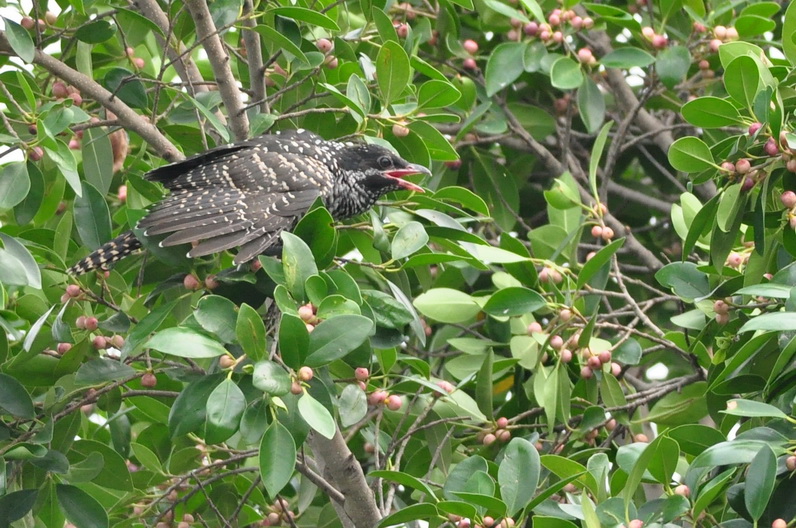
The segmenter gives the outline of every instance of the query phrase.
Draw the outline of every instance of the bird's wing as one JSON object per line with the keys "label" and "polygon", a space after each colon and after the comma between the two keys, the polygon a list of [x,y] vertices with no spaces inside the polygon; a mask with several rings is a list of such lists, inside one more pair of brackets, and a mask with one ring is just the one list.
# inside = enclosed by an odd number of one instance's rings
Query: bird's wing
{"label": "bird's wing", "polygon": [[201,164],[192,164],[186,172],[172,174],[171,186],[172,193],[156,206],[138,224],[148,235],[169,234],[160,245],[171,246],[186,243],[198,243],[188,254],[192,257],[206,255],[235,247],[244,246],[235,260],[239,263],[249,260],[273,244],[282,230],[290,229],[319,196],[324,196],[333,183],[333,176],[326,165],[311,157],[286,154],[266,145],[254,143],[245,148],[228,151],[223,154],[205,158]]}

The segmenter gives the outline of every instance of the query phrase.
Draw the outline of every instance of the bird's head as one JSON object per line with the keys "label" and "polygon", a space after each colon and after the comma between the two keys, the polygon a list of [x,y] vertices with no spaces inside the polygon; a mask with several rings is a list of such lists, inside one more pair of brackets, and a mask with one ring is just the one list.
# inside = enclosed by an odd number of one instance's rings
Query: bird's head
{"label": "bird's head", "polygon": [[371,144],[357,144],[347,146],[341,168],[350,174],[356,174],[356,183],[363,187],[364,192],[375,194],[379,196],[391,191],[402,189],[420,192],[424,192],[423,188],[403,178],[407,176],[419,174],[430,175],[430,171],[422,165],[410,163],[382,146]]}

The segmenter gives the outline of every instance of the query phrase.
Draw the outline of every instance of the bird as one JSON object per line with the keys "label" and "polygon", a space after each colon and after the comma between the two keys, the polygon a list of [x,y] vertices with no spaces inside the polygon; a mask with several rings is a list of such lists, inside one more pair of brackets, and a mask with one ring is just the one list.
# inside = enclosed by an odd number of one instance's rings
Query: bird
{"label": "bird", "polygon": [[[240,265],[279,245],[281,232],[290,231],[319,197],[336,222],[356,216],[370,209],[380,197],[389,192],[402,189],[418,192],[425,190],[403,177],[417,174],[430,175],[428,168],[407,161],[383,146],[361,142],[329,141],[303,129],[268,134],[216,147],[183,160],[154,169],[146,175],[147,179],[162,183],[170,193],[152,207],[135,228],[146,237],[168,235],[160,242],[160,246],[193,245],[187,256],[193,258],[238,248],[233,264]],[[80,275],[96,269],[105,270],[143,246],[134,230],[128,230],[103,245],[67,270],[70,275]]]}

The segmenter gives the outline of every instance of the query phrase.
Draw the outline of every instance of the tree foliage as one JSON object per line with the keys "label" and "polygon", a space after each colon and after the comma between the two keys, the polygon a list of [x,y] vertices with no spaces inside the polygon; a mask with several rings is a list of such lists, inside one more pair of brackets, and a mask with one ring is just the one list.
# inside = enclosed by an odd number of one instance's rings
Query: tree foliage
{"label": "tree foliage", "polygon": [[[447,527],[787,526],[796,520],[794,434],[796,330],[796,134],[792,130],[796,8],[774,2],[685,0],[589,3],[518,0],[223,2],[90,2],[6,3],[0,42],[0,144],[0,511],[0,526],[290,526],[357,527],[428,524]],[[434,169],[424,194],[397,193],[365,215],[340,225],[319,205],[283,237],[281,258],[262,256],[251,266],[233,268],[231,253],[189,261],[183,248],[160,248],[155,240],[108,272],[69,278],[64,269],[115,235],[131,228],[166,191],[144,177],[150,169],[229,141],[299,127],[331,139],[352,137],[393,146],[404,158]]]}

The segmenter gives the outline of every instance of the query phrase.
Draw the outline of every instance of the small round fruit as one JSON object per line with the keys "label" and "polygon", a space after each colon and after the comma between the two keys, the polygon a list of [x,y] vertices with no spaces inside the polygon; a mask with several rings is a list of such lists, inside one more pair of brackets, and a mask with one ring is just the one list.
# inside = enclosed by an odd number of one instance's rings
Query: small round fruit
{"label": "small round fruit", "polygon": [[83,100],[82,95],[78,92],[73,92],[69,93],[68,98],[72,100],[74,105],[76,106],[80,106],[83,102]]}
{"label": "small round fruit", "polygon": [[777,157],[780,153],[779,146],[774,138],[769,138],[765,145],[764,144],[764,149],[765,153],[771,157]]}
{"label": "small round fruit", "polygon": [[648,443],[649,441],[648,437],[645,434],[641,433],[634,436],[634,438],[635,442]]}
{"label": "small round fruit", "polygon": [[656,34],[653,28],[649,26],[644,26],[646,27],[642,27],[641,32],[644,37],[649,41],[652,41]]}
{"label": "small round fruit", "polygon": [[290,392],[295,395],[300,395],[303,393],[303,389],[300,383],[299,383],[295,381],[291,383],[291,385]]}
{"label": "small round fruit", "polygon": [[69,94],[66,84],[61,81],[55,81],[52,86],[52,92],[53,96],[59,99],[66,98]]}
{"label": "small round fruit", "polygon": [[316,46],[321,53],[326,53],[330,52],[333,48],[333,44],[330,40],[325,38],[321,38],[316,41]]}
{"label": "small round fruit", "polygon": [[157,384],[157,379],[155,375],[151,372],[147,372],[142,376],[141,381],[141,386],[148,388],[154,388]]}
{"label": "small round fruit", "polygon": [[614,230],[610,227],[606,226],[603,230],[602,235],[602,239],[606,241],[609,241],[613,239],[615,235]]}
{"label": "small round fruit", "polygon": [[305,382],[308,382],[314,378],[314,372],[312,368],[307,366],[302,366],[298,372],[298,379]]}
{"label": "small round fruit", "polygon": [[402,39],[406,39],[408,37],[409,29],[409,25],[404,23],[399,25],[396,29],[396,33],[398,37]]}
{"label": "small round fruit", "polygon": [[63,343],[63,342],[57,344],[56,351],[59,355],[63,355],[67,352],[72,348],[72,344],[68,343]]}
{"label": "small round fruit", "polygon": [[758,122],[755,122],[748,127],[748,133],[749,135],[753,135],[757,133],[762,127],[762,124]]}
{"label": "small round fruit", "polygon": [[599,225],[592,226],[591,233],[594,238],[601,238],[603,234],[603,227]]}
{"label": "small round fruit", "polygon": [[489,516],[484,516],[482,522],[483,526],[487,528],[491,528],[494,524],[494,520],[493,518]]}
{"label": "small round fruit", "polygon": [[97,330],[98,326],[98,320],[96,317],[90,316],[86,318],[85,323],[85,329],[89,331],[93,331]]}
{"label": "small round fruit", "polygon": [[571,310],[565,308],[560,310],[558,314],[561,321],[564,322],[571,320],[573,315]]}
{"label": "small round fruit", "polygon": [[446,167],[452,170],[457,170],[461,167],[462,163],[461,160],[455,160],[453,161],[446,161],[445,164]]}
{"label": "small round fruit", "polygon": [[713,309],[716,314],[725,314],[729,313],[730,306],[724,301],[722,300],[718,300],[714,302]]}
{"label": "small round fruit", "polygon": [[397,137],[405,137],[409,135],[410,131],[411,130],[407,127],[399,124],[394,124],[392,128],[392,130],[393,134]]}
{"label": "small round fruit", "polygon": [[583,28],[587,29],[591,29],[594,25],[594,20],[590,17],[585,17],[583,20]]}
{"label": "small round fruit", "polygon": [[44,152],[42,148],[37,145],[28,151],[28,158],[32,161],[38,161],[42,159],[44,155]]}
{"label": "small round fruit", "polygon": [[662,35],[655,35],[652,40],[652,45],[657,49],[662,49],[666,48],[668,44],[668,40],[666,36]]}
{"label": "small round fruit", "polygon": [[32,30],[35,26],[35,22],[33,18],[28,16],[25,16],[21,18],[20,24],[24,28],[28,30]]}
{"label": "small round fruit", "polygon": [[617,377],[621,375],[622,369],[621,365],[615,362],[611,362],[611,372],[614,377]]}
{"label": "small round fruit", "polygon": [[393,411],[397,411],[401,408],[403,403],[399,395],[389,395],[385,401],[385,404],[387,408]]}
{"label": "small round fruit", "polygon": [[728,27],[727,30],[726,35],[726,39],[730,41],[738,40],[739,38],[739,34],[736,28],[734,27]]}
{"label": "small round fruit", "polygon": [[637,519],[632,519],[628,524],[628,528],[643,528],[644,524],[643,520]]}
{"label": "small round fruit", "polygon": [[377,405],[383,403],[389,396],[388,392],[380,389],[377,389],[368,396],[368,402],[372,405]]}
{"label": "small round fruit", "polygon": [[499,428],[505,428],[508,426],[509,422],[508,418],[504,417],[501,417],[496,420],[496,426]]}
{"label": "small round fruit", "polygon": [[455,392],[456,388],[453,384],[446,380],[439,380],[441,381],[437,382],[437,386],[444,391],[449,394]]}
{"label": "small round fruit", "polygon": [[573,353],[568,349],[562,349],[559,353],[561,361],[566,364],[567,363],[571,362],[573,358]]}
{"label": "small round fruit", "polygon": [[610,351],[604,350],[606,351],[599,352],[598,357],[601,363],[604,364],[611,362],[612,356]]}
{"label": "small round fruit", "polygon": [[86,329],[86,322],[87,318],[85,315],[81,315],[76,319],[75,324],[76,328],[81,329]]}
{"label": "small round fruit", "polygon": [[477,53],[479,49],[479,46],[477,42],[471,39],[466,39],[463,44],[463,47],[467,53],[473,55]]}
{"label": "small round fruit", "polygon": [[126,46],[125,52],[128,58],[133,58],[135,55],[135,51],[133,47],[128,46],[127,48]]}
{"label": "small round fruit", "polygon": [[782,518],[778,518],[773,521],[771,526],[773,527],[771,528],[786,528],[788,527],[788,523],[783,519]]}
{"label": "small round fruit", "polygon": [[77,297],[81,294],[81,290],[79,286],[74,284],[71,284],[66,287],[65,292],[71,297]]}
{"label": "small round fruit", "polygon": [[501,442],[508,442],[511,438],[511,433],[509,430],[503,429],[498,432],[496,435],[497,439]]}
{"label": "small round fruit", "polygon": [[309,322],[315,319],[315,311],[313,305],[308,303],[299,307],[298,312],[299,317],[305,322]]}
{"label": "small round fruit", "polygon": [[183,282],[184,287],[189,290],[196,290],[200,288],[201,284],[197,277],[193,274],[189,274],[184,277]]}
{"label": "small round fruit", "polygon": [[598,370],[601,368],[602,364],[601,359],[597,356],[590,356],[587,361],[588,366],[593,370]]}
{"label": "small round fruit", "polygon": [[464,69],[469,70],[477,70],[477,64],[474,58],[465,58],[462,65]]}
{"label": "small round fruit", "polygon": [[714,27],[713,31],[714,37],[720,40],[725,40],[727,36],[727,29],[725,26],[719,25]]}
{"label": "small round fruit", "polygon": [[588,366],[585,366],[581,368],[580,375],[583,379],[588,379],[592,378],[594,373],[592,369]]}
{"label": "small round fruit", "polygon": [[355,378],[359,381],[363,381],[363,382],[368,380],[370,376],[369,370],[364,367],[360,367],[355,370]]}
{"label": "small round fruit", "polygon": [[564,345],[564,341],[562,337],[558,335],[554,335],[550,337],[549,343],[552,348],[556,350],[557,350],[561,349]]}
{"label": "small round fruit", "polygon": [[339,65],[339,59],[336,57],[331,57],[326,63],[326,67],[329,69],[336,69]]}
{"label": "small round fruit", "polygon": [[734,268],[738,268],[743,262],[743,256],[736,252],[731,252],[727,258],[726,263],[729,267]]}
{"label": "small round fruit", "polygon": [[577,54],[579,61],[583,63],[587,63],[593,58],[593,54],[590,48],[583,48],[579,49]]}
{"label": "small round fruit", "polygon": [[229,369],[235,365],[235,359],[231,356],[224,354],[219,359],[219,364],[220,368],[225,369]]}
{"label": "small round fruit", "polygon": [[612,418],[606,422],[605,426],[606,430],[611,431],[615,429],[617,425],[617,421]]}
{"label": "small round fruit", "polygon": [[730,319],[730,318],[729,314],[716,314],[715,318],[716,322],[720,325],[724,325],[728,323]]}
{"label": "small round fruit", "polygon": [[690,489],[687,485],[683,484],[679,484],[681,485],[676,486],[674,490],[674,494],[680,495],[686,498],[690,496]]}
{"label": "small round fruit", "polygon": [[140,70],[144,68],[146,64],[145,59],[141,57],[136,57],[132,59],[132,62],[135,68]]}
{"label": "small round fruit", "polygon": [[537,322],[533,322],[528,325],[527,329],[527,333],[530,334],[537,333],[541,333],[543,329],[541,325]]}
{"label": "small round fruit", "polygon": [[783,192],[780,198],[784,206],[790,209],[796,207],[796,192],[788,190],[788,191]]}
{"label": "small round fruit", "polygon": [[731,173],[734,173],[736,169],[735,168],[735,164],[731,162],[727,161],[726,161],[722,163],[721,162],[720,168],[724,171]]}
{"label": "small round fruit", "polygon": [[54,12],[48,11],[45,14],[44,19],[47,24],[51,26],[55,25],[57,21],[57,16]]}
{"label": "small round fruit", "polygon": [[532,37],[536,36],[539,32],[539,27],[538,23],[534,22],[528,22],[523,27],[523,32],[528,36]]}
{"label": "small round fruit", "polygon": [[110,338],[110,344],[115,348],[121,350],[125,343],[125,340],[123,336],[116,334]]}
{"label": "small round fruit", "polygon": [[742,158],[735,163],[735,168],[738,173],[743,174],[748,173],[751,169],[751,164],[748,159]]}
{"label": "small round fruit", "polygon": [[206,289],[211,290],[217,289],[220,284],[216,277],[216,275],[208,275],[205,279],[204,284]]}
{"label": "small round fruit", "polygon": [[785,462],[786,468],[790,471],[796,471],[796,456],[791,455],[786,458]]}

